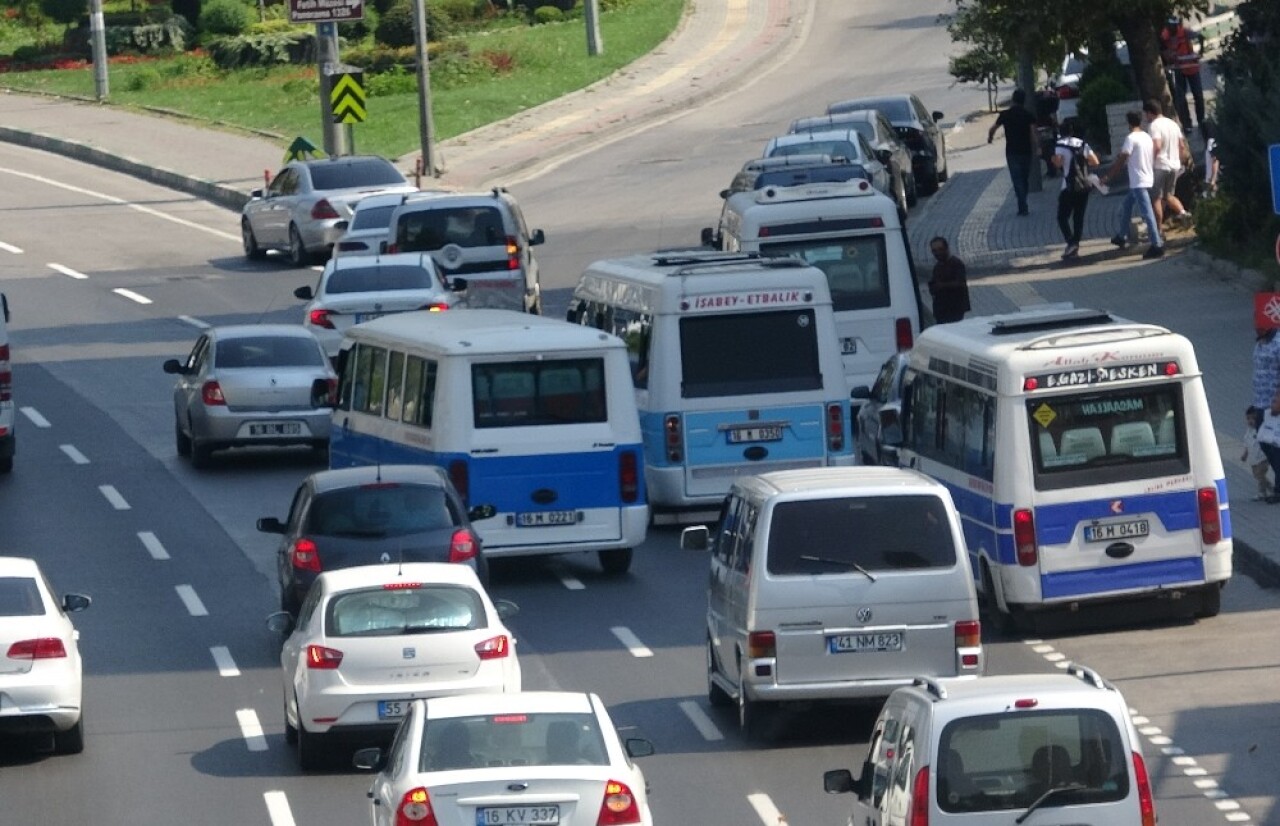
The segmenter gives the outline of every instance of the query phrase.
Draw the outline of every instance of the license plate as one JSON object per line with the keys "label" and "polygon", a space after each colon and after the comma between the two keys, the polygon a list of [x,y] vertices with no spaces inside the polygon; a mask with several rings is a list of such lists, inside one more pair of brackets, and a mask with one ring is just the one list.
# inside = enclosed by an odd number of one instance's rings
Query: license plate
{"label": "license plate", "polygon": [[301,435],[301,424],[296,422],[278,422],[276,423],[264,423],[248,424],[249,436],[292,436]]}
{"label": "license plate", "polygon": [[559,805],[545,805],[544,806],[498,807],[478,808],[476,820],[477,826],[556,826],[560,820]]}
{"label": "license plate", "polygon": [[876,633],[833,635],[827,637],[828,652],[833,654],[842,653],[883,652],[897,652],[903,649],[903,632],[878,632]]}
{"label": "license plate", "polygon": [[1103,524],[1094,524],[1086,526],[1084,530],[1084,537],[1087,542],[1101,542],[1132,538],[1144,537],[1149,534],[1149,520],[1141,519],[1122,522],[1115,522]]}
{"label": "license plate", "polygon": [[728,430],[728,440],[730,444],[750,442],[779,441],[783,439],[783,429],[779,424],[753,427],[735,427]]}
{"label": "license plate", "polygon": [[534,527],[578,524],[579,519],[579,512],[574,510],[564,511],[529,512],[516,514],[516,524],[520,527]]}
{"label": "license plate", "polygon": [[354,317],[354,322],[357,324],[373,320],[381,317],[386,314],[382,312],[371,312],[369,313],[357,313]]}
{"label": "license plate", "polygon": [[847,355],[857,354],[858,350],[856,338],[841,338],[840,341],[842,354]]}
{"label": "license plate", "polygon": [[379,719],[398,719],[404,717],[407,712],[409,700],[388,700],[388,701],[378,701],[378,715]]}

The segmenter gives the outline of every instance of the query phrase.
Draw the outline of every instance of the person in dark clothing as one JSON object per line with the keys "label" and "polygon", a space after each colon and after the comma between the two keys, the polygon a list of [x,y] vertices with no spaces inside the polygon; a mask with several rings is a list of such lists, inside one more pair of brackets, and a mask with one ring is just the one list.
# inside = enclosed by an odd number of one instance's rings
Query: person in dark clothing
{"label": "person in dark clothing", "polygon": [[1019,215],[1028,215],[1027,193],[1032,166],[1038,142],[1034,117],[1025,107],[1025,92],[1021,89],[1014,89],[1011,106],[1001,112],[988,132],[988,143],[992,143],[997,129],[1003,128],[1006,145],[1006,160],[1012,182]]}
{"label": "person in dark clothing", "polygon": [[933,301],[933,312],[937,323],[947,323],[960,321],[971,308],[967,283],[967,275],[964,263],[950,252],[948,242],[940,236],[930,240],[930,249],[937,262],[934,267],[932,277],[928,284],[928,288]]}
{"label": "person in dark clothing", "polygon": [[1063,179],[1058,202],[1057,221],[1066,245],[1062,258],[1067,261],[1078,257],[1090,187],[1076,172],[1086,175],[1089,167],[1098,165],[1099,160],[1089,145],[1076,136],[1075,119],[1069,119],[1061,128],[1061,138],[1056,146],[1052,164],[1063,172]]}

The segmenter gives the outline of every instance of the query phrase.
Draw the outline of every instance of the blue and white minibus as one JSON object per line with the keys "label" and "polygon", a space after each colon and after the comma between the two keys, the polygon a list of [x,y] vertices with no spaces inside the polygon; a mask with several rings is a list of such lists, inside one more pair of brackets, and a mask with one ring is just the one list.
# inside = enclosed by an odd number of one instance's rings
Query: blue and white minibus
{"label": "blue and white minibus", "polygon": [[679,250],[595,262],[587,268],[574,292],[569,311],[570,320],[611,332],[626,341],[644,438],[647,481],[651,505],[667,511],[718,508],[735,477],[783,469],[853,464],[849,394],[844,383],[827,279],[822,271],[793,258],[762,259],[758,255]]}
{"label": "blue and white minibus", "polygon": [[1157,596],[1188,599],[1198,616],[1214,616],[1220,609],[1220,591],[1233,572],[1231,528],[1225,477],[1196,356],[1189,340],[1166,329],[1068,305],[1049,305],[1043,308],[934,326],[922,333],[910,355],[903,386],[903,430],[898,462],[925,472],[948,486],[959,510],[980,593],[1002,622],[1054,606],[1074,608],[1091,601]]}
{"label": "blue and white minibus", "polygon": [[330,458],[332,468],[381,463],[427,463],[444,467],[469,507],[493,506],[493,516],[473,520],[488,558],[597,550],[604,570],[619,574],[629,569],[633,548],[644,541],[649,521],[640,431],[625,345],[614,336],[561,321],[512,311],[483,309],[443,313],[415,312],[391,315],[349,328],[339,353],[340,390],[331,433]]}

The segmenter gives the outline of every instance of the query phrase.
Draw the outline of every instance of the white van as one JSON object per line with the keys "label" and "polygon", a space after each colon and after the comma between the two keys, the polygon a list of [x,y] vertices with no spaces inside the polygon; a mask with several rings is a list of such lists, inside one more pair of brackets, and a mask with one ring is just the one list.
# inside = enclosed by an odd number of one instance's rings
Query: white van
{"label": "white van", "polygon": [[1065,673],[991,676],[963,682],[920,679],[890,695],[873,728],[868,754],[857,780],[847,768],[824,773],[824,789],[829,793],[854,793],[849,824],[875,823],[884,826],[971,824],[1014,826],[1018,824],[1089,824],[1093,826],[1156,826],[1152,784],[1128,707],[1120,692],[1091,669],[1069,663]]}
{"label": "white van", "polygon": [[12,472],[15,450],[15,407],[12,397],[12,379],[11,356],[7,330],[10,313],[8,302],[4,294],[0,292],[0,473]]}
{"label": "white van", "polygon": [[703,243],[722,250],[757,252],[765,257],[796,256],[827,274],[848,388],[871,385],[883,362],[894,353],[910,349],[921,328],[921,302],[909,245],[894,202],[874,189],[867,181],[860,180],[837,183],[765,188],[732,194],[726,198],[717,230],[703,229]]}
{"label": "white van", "polygon": [[707,620],[708,698],[713,705],[737,704],[741,726],[748,737],[766,735],[769,714],[779,701],[883,698],[918,675],[954,678],[978,676],[984,667],[977,599],[958,517],[947,489],[919,473],[879,466],[778,472],[738,479],[726,500],[713,534],[704,526],[686,528],[681,537],[682,548],[711,551]]}
{"label": "white van", "polygon": [[339,397],[331,425],[330,467],[383,464],[433,464],[444,468],[468,507],[492,506],[491,517],[472,519],[488,558],[597,550],[602,567],[611,574],[628,571],[634,547],[644,542],[649,518],[640,431],[624,343],[612,335],[559,321],[507,310],[471,310],[445,313],[417,312],[394,314],[349,328],[338,353]]}

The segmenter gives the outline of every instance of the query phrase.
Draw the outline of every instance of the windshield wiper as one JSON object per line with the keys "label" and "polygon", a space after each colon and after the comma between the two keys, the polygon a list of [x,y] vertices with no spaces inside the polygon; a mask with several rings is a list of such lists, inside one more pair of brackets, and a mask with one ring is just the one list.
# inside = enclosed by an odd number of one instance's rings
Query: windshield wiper
{"label": "windshield wiper", "polygon": [[1024,813],[1015,819],[1015,824],[1022,824],[1037,809],[1043,805],[1049,798],[1063,792],[1073,792],[1085,790],[1087,787],[1078,783],[1073,783],[1065,785],[1050,788],[1037,798]]}
{"label": "windshield wiper", "polygon": [[849,560],[841,560],[833,558],[811,555],[800,555],[800,560],[850,568],[864,575],[872,582],[877,582],[876,577],[857,563]]}

